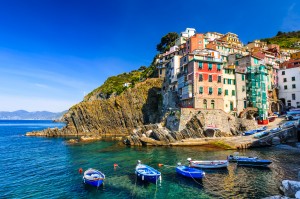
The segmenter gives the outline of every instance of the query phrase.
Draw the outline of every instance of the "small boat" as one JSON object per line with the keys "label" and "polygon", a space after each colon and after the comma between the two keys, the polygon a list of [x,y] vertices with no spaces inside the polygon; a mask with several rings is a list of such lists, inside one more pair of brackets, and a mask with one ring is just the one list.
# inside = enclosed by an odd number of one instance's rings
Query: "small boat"
{"label": "small boat", "polygon": [[268,127],[264,126],[262,127],[261,127],[257,129],[256,128],[256,132],[259,132],[267,130],[267,128]]}
{"label": "small boat", "polygon": [[231,162],[236,162],[240,159],[246,159],[244,158],[251,159],[259,159],[257,157],[239,156],[239,152],[234,152],[236,153],[232,153],[234,154],[232,155],[227,156],[228,161]]}
{"label": "small boat", "polygon": [[193,159],[189,158],[187,160],[189,163],[190,167],[194,167],[198,168],[209,169],[224,168],[228,167],[228,160],[217,160],[203,161],[191,160]]}
{"label": "small boat", "polygon": [[257,131],[258,130],[248,130],[250,131],[246,131],[246,132],[242,134],[245,136],[247,136],[255,134]]}
{"label": "small boat", "polygon": [[155,184],[159,178],[161,181],[161,173],[153,168],[147,165],[141,164],[141,161],[139,160],[137,165],[135,169],[135,173],[139,179],[141,179],[143,181],[147,181]]}
{"label": "small boat", "polygon": [[269,131],[271,133],[275,133],[281,130],[283,130],[279,127],[275,128],[274,128]]}
{"label": "small boat", "polygon": [[205,175],[205,174],[206,173],[201,170],[193,168],[186,166],[178,166],[177,165],[176,170],[177,173],[186,177],[198,179],[202,179]]}
{"label": "small boat", "polygon": [[95,169],[90,168],[84,172],[83,181],[86,184],[88,184],[92,186],[99,187],[101,185],[102,185],[104,178],[105,180],[105,175],[101,172]]}
{"label": "small boat", "polygon": [[257,133],[254,135],[254,138],[261,138],[268,135],[270,132],[268,131],[265,131]]}
{"label": "small boat", "polygon": [[286,122],[280,127],[282,128],[285,129],[283,128],[287,128],[294,127],[295,126],[295,122],[289,121],[290,122]]}
{"label": "small boat", "polygon": [[248,158],[242,158],[237,160],[237,165],[240,166],[245,166],[266,167],[270,164],[273,163],[269,160],[260,159],[256,158],[258,159]]}

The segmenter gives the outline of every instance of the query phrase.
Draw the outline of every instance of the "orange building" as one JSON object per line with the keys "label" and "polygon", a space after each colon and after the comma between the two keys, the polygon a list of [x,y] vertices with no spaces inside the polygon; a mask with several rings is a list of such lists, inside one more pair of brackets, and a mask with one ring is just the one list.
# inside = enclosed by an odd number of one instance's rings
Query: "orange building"
{"label": "orange building", "polygon": [[205,45],[204,34],[200,33],[198,33],[194,35],[189,38],[186,44],[186,53],[191,53],[195,50],[201,50],[205,48]]}

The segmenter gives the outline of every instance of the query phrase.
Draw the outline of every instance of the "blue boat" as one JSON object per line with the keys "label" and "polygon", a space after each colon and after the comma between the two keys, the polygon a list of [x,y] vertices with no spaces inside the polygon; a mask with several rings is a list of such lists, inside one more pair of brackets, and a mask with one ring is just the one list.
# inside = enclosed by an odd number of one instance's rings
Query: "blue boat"
{"label": "blue boat", "polygon": [[89,169],[84,172],[83,181],[86,184],[88,184],[92,186],[98,187],[103,184],[103,180],[105,179],[105,175],[101,172],[95,169],[89,168],[91,169]]}
{"label": "blue boat", "polygon": [[268,128],[265,126],[262,127],[257,129],[256,128],[256,132],[259,132],[264,131]]}
{"label": "blue boat", "polygon": [[205,174],[206,173],[201,170],[193,168],[186,166],[178,166],[177,165],[176,170],[177,173],[186,177],[198,179],[202,179],[205,175]]}
{"label": "blue boat", "polygon": [[275,133],[281,130],[283,130],[279,127],[275,128],[274,128],[269,131],[271,133]]}
{"label": "blue boat", "polygon": [[247,136],[255,134],[257,131],[255,130],[248,130],[250,131],[246,131],[246,132],[242,134],[245,136]]}
{"label": "blue boat", "polygon": [[265,131],[257,133],[254,135],[254,138],[261,138],[265,136],[269,135],[269,131]]}
{"label": "blue boat", "polygon": [[135,173],[139,179],[143,181],[147,181],[155,184],[159,178],[161,181],[161,173],[153,168],[147,165],[141,164],[141,160],[140,162],[139,160],[135,170]]}
{"label": "blue boat", "polygon": [[247,166],[262,167],[266,167],[270,164],[273,163],[269,160],[258,159],[250,158],[241,158],[236,161],[238,166]]}
{"label": "blue boat", "polygon": [[285,129],[286,128],[294,127],[295,126],[295,122],[291,121],[287,122],[285,122],[282,126],[281,124],[281,128]]}

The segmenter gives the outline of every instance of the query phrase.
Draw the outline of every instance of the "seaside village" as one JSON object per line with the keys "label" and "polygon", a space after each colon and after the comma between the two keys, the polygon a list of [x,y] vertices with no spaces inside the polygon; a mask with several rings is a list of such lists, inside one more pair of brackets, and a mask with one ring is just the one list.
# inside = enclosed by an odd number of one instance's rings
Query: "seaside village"
{"label": "seaside village", "polygon": [[280,48],[279,45],[271,44],[258,40],[255,40],[245,45],[239,39],[238,35],[230,32],[223,34],[215,32],[199,33],[193,28],[186,28],[175,41],[175,45],[170,48],[169,51],[159,55],[157,70],[160,78],[164,78],[163,91],[164,98],[169,99],[180,99],[176,104],[171,100],[163,103],[170,107],[178,106],[182,108],[219,109],[223,110],[228,113],[239,115],[249,110],[254,109],[258,111],[258,115],[256,118],[259,124],[267,124],[271,115],[275,113],[281,113],[290,108],[300,108],[300,49],[288,49]]}

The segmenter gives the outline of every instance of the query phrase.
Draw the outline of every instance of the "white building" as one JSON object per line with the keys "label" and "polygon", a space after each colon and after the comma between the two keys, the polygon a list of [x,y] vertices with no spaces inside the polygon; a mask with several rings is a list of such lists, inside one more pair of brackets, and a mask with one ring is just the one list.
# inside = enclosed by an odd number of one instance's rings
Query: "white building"
{"label": "white building", "polygon": [[177,75],[180,71],[180,58],[183,56],[179,55],[174,55],[169,61],[168,66],[167,64],[166,80],[169,86],[169,90],[177,91]]}
{"label": "white building", "polygon": [[279,99],[287,106],[291,106],[295,107],[300,108],[300,70],[299,66],[294,68],[284,69],[279,70],[278,76],[279,94]]}
{"label": "white building", "polygon": [[194,35],[196,32],[197,31],[193,28],[186,28],[186,30],[182,32],[181,31],[180,37],[175,40],[175,46],[179,46],[185,43],[186,43],[187,39]]}

